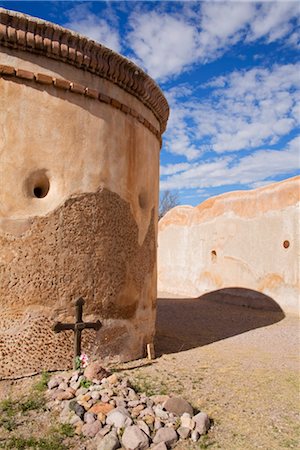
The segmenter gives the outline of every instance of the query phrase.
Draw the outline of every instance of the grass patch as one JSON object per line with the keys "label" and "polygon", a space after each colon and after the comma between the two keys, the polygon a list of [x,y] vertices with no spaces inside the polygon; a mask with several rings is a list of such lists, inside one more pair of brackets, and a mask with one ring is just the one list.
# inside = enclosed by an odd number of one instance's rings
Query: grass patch
{"label": "grass patch", "polygon": [[132,387],[135,391],[140,393],[144,393],[148,396],[157,395],[163,395],[168,393],[168,389],[166,385],[163,381],[158,381],[157,379],[149,378],[144,378],[139,375],[134,378],[135,379],[130,379],[130,383]]}
{"label": "grass patch", "polygon": [[39,450],[69,450],[63,443],[63,438],[58,435],[54,435],[56,436],[51,436],[44,438],[37,439],[32,437],[27,439],[20,437],[13,437],[6,441],[5,445],[1,448],[7,449],[20,450],[31,448]]}
{"label": "grass patch", "polygon": [[87,389],[93,384],[92,381],[85,379],[87,378],[82,378],[80,381],[80,387],[84,388],[88,388]]}
{"label": "grass patch", "polygon": [[17,422],[15,417],[19,410],[18,409],[17,403],[13,401],[10,399],[6,399],[0,403],[0,427],[2,427],[8,431],[13,431],[17,426]]}
{"label": "grass patch", "polygon": [[209,435],[204,435],[200,437],[199,444],[199,449],[208,449],[214,446],[214,448],[220,448],[218,444],[216,444],[216,442],[211,439]]}
{"label": "grass patch", "polygon": [[47,372],[43,372],[39,381],[34,385],[33,389],[34,391],[43,392],[47,389],[47,386],[50,379],[50,374]]}

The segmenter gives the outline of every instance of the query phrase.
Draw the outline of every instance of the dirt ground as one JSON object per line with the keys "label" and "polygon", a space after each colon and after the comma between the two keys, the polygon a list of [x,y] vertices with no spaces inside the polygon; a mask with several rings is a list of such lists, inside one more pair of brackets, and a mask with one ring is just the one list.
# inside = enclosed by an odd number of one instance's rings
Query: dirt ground
{"label": "dirt ground", "polygon": [[[224,304],[213,298],[204,297],[197,299],[178,299],[162,298],[158,300],[157,329],[155,344],[158,357],[153,361],[141,360],[124,364],[116,369],[127,374],[139,389],[144,389],[148,394],[174,392],[189,400],[195,408],[207,412],[213,421],[213,428],[198,443],[184,442],[176,444],[176,450],[194,450],[203,448],[229,450],[245,450],[262,449],[267,450],[300,448],[299,391],[299,319],[293,316],[285,317],[281,311],[261,311],[238,305]],[[32,380],[26,380],[18,383],[0,383],[0,391],[3,397],[14,395],[27,389]],[[78,439],[69,439],[67,448],[85,448],[84,443],[78,444]]]}

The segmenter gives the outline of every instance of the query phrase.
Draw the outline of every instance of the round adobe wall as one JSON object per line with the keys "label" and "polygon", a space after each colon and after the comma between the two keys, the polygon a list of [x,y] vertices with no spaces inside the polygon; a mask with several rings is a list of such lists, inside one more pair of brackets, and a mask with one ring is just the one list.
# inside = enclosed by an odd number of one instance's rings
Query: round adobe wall
{"label": "round adobe wall", "polygon": [[147,342],[152,342],[154,331],[156,291],[156,249],[159,155],[161,139],[168,117],[168,105],[157,85],[133,63],[108,49],[60,27],[31,17],[0,9],[0,250],[0,378],[21,376],[45,370],[63,369],[72,365],[73,347],[73,332],[54,333],[51,328],[57,321],[74,322],[74,300],[81,296],[85,299],[84,321],[102,321],[102,328],[98,331],[83,331],[83,349],[89,356],[107,359],[128,360],[143,356]]}

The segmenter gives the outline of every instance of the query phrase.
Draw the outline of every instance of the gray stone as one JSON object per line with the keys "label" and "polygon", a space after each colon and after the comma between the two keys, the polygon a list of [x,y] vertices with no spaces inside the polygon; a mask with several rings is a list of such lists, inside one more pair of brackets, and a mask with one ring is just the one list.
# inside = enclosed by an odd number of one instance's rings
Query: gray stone
{"label": "gray stone", "polygon": [[101,424],[98,420],[91,423],[85,423],[82,428],[82,434],[87,437],[91,437],[91,438],[95,437],[101,428]]}
{"label": "gray stone", "polygon": [[107,414],[106,423],[109,425],[113,425],[117,428],[119,428],[129,426],[132,424],[132,420],[129,415],[128,411],[121,407],[114,409]]}
{"label": "gray stone", "polygon": [[193,409],[191,405],[185,400],[180,397],[172,397],[165,401],[163,405],[163,406],[166,410],[179,416],[183,415],[184,413],[188,413],[191,417],[193,414]]}
{"label": "gray stone", "polygon": [[59,386],[59,382],[60,384],[59,380],[58,380],[54,378],[52,378],[48,383],[48,389],[53,389]]}
{"label": "gray stone", "polygon": [[117,436],[115,429],[114,431],[112,431],[103,437],[103,438],[97,445],[97,450],[117,450],[120,446],[119,440]]}
{"label": "gray stone", "polygon": [[190,429],[186,427],[180,426],[177,430],[178,435],[183,439],[187,439],[189,436],[191,432],[191,429]]}
{"label": "gray stone", "polygon": [[122,443],[123,447],[127,450],[145,450],[149,448],[149,440],[146,434],[136,425],[131,425],[133,426],[126,427],[122,437]]}
{"label": "gray stone", "polygon": [[161,428],[162,428],[162,423],[159,419],[155,418],[154,427],[155,430],[157,430]]}
{"label": "gray stone", "polygon": [[193,430],[191,434],[191,439],[193,442],[197,442],[199,440],[200,436],[200,435],[197,430]]}
{"label": "gray stone", "polygon": [[99,381],[108,376],[110,374],[102,366],[100,362],[92,362],[85,368],[84,373],[84,375],[87,379],[91,381],[94,379],[99,380]]}
{"label": "gray stone", "polygon": [[95,420],[95,415],[92,413],[86,412],[84,415],[84,422],[88,424],[90,424],[94,422]]}
{"label": "gray stone", "polygon": [[108,403],[110,401],[110,397],[105,393],[106,394],[102,394],[101,397],[101,401],[104,403]]}
{"label": "gray stone", "polygon": [[195,428],[195,422],[188,413],[184,413],[181,417],[180,419],[181,421],[181,426],[189,429],[192,430]]}
{"label": "gray stone", "polygon": [[73,412],[69,413],[71,414],[70,418],[68,422],[69,424],[74,425],[80,421],[81,421],[80,417],[74,413]]}
{"label": "gray stone", "polygon": [[207,414],[203,412],[201,412],[196,415],[193,418],[196,424],[195,429],[200,435],[206,434],[210,426],[210,420]]}
{"label": "gray stone", "polygon": [[61,382],[58,387],[58,389],[62,390],[66,390],[68,388],[68,384],[65,382]]}
{"label": "gray stone", "polygon": [[169,427],[166,427],[162,428],[157,431],[153,440],[153,443],[156,444],[163,442],[167,445],[165,446],[171,446],[177,442],[178,438],[178,436],[176,432],[173,428]]}
{"label": "gray stone", "polygon": [[82,388],[80,388],[76,391],[76,395],[77,397],[81,395],[85,395],[88,391],[88,389],[86,388],[80,387]]}
{"label": "gray stone", "polygon": [[138,420],[137,423],[138,427],[148,436],[150,436],[150,430],[147,424],[142,420]]}
{"label": "gray stone", "polygon": [[83,419],[85,412],[85,408],[77,403],[76,401],[71,401],[69,404],[69,409],[73,411],[82,419]]}
{"label": "gray stone", "polygon": [[128,406],[131,407],[137,407],[135,406],[139,405],[139,400],[131,400],[128,402]]}
{"label": "gray stone", "polygon": [[158,444],[151,447],[151,450],[167,450],[167,448],[164,442],[162,442]]}
{"label": "gray stone", "polygon": [[97,391],[92,391],[91,393],[91,397],[95,400],[99,400],[100,398],[100,393]]}
{"label": "gray stone", "polygon": [[147,416],[150,415],[154,417],[155,417],[155,414],[152,408],[146,408],[142,410],[140,414],[140,416],[141,418],[147,415]]}
{"label": "gray stone", "polygon": [[155,414],[158,418],[163,420],[167,420],[169,416],[167,411],[164,411],[161,406],[155,406],[154,409]]}

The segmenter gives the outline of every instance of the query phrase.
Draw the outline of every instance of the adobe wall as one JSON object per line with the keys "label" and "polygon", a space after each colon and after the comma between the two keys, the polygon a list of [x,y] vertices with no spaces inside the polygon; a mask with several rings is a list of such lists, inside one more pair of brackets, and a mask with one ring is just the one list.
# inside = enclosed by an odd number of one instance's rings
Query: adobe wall
{"label": "adobe wall", "polygon": [[[196,207],[178,206],[167,213],[159,223],[158,246],[158,290],[165,293],[195,297],[218,289],[239,287],[263,293],[271,297],[287,313],[299,313],[300,284],[299,263],[300,234],[299,227],[299,210],[300,176],[251,191],[238,191],[211,198]],[[251,292],[245,291],[244,295],[249,295],[248,303],[251,307]]]}
{"label": "adobe wall", "polygon": [[73,332],[56,334],[51,330],[55,322],[74,322],[74,300],[81,296],[85,299],[84,321],[102,321],[100,331],[83,331],[83,350],[90,356],[123,361],[144,355],[146,344],[152,342],[155,322],[157,214],[159,157],[161,139],[168,117],[168,105],[158,86],[133,63],[99,44],[48,22],[0,9],[0,309],[0,378],[21,376],[45,370],[63,369],[72,365],[73,349]]}

